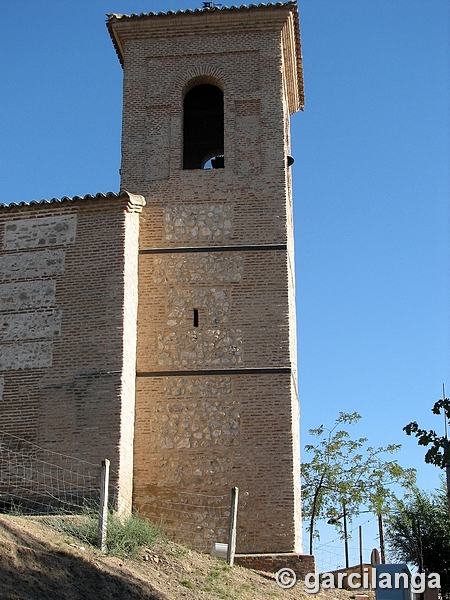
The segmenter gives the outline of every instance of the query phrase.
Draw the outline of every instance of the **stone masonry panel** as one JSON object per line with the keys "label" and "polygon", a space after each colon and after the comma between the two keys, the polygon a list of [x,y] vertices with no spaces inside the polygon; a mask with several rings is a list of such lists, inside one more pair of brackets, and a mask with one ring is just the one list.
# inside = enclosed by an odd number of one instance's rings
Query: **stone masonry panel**
{"label": "stone masonry panel", "polygon": [[6,371],[10,370],[33,369],[49,367],[52,363],[52,347],[53,345],[51,340],[28,342],[17,342],[2,344],[0,356],[0,370]]}
{"label": "stone masonry panel", "polygon": [[229,295],[226,291],[214,288],[208,289],[187,289],[181,290],[171,288],[168,293],[167,310],[167,325],[170,327],[180,326],[191,327],[193,322],[193,309],[200,310],[200,320],[205,324],[211,327],[218,326],[228,323],[229,319],[230,305],[230,299]]}
{"label": "stone masonry panel", "polygon": [[150,415],[150,433],[149,440],[151,448],[168,449],[180,449],[203,448],[219,446],[227,447],[240,445],[240,412],[236,402],[224,404],[218,400],[210,399],[200,401],[159,403],[153,406]]}
{"label": "stone masonry panel", "polygon": [[184,242],[188,243],[193,240],[206,242],[222,240],[226,240],[230,238],[232,234],[232,225],[233,211],[232,206],[228,205],[206,204],[187,204],[176,206],[164,206],[165,239],[172,242]]}
{"label": "stone masonry panel", "polygon": [[236,253],[231,254],[227,253],[209,253],[205,252],[200,254],[183,253],[155,256],[154,261],[154,268],[153,275],[155,283],[175,283],[179,284],[188,283],[196,284],[209,283],[238,283],[242,280],[244,265],[243,256]]}
{"label": "stone masonry panel", "polygon": [[0,258],[0,276],[4,280],[29,279],[35,279],[41,277],[49,277],[58,275],[64,272],[65,252],[62,248],[53,250],[48,249],[28,252],[18,252],[11,254],[6,254]]}
{"label": "stone masonry panel", "polygon": [[0,311],[15,311],[37,308],[55,306],[56,282],[51,280],[40,280],[36,281],[15,283],[0,284]]}
{"label": "stone masonry panel", "polygon": [[228,366],[241,364],[242,358],[242,336],[240,330],[232,330],[212,329],[201,331],[192,330],[186,331],[176,331],[159,333],[157,337],[157,355],[158,365],[172,368]]}
{"label": "stone masonry panel", "polygon": [[[227,393],[222,395],[221,376],[216,375],[172,377],[137,377],[135,460],[135,500],[142,513],[157,518],[170,518],[172,505],[157,502],[155,498],[165,494],[172,499],[182,490],[189,504],[202,505],[196,493],[225,495],[225,504],[229,506],[230,488],[235,485],[240,488],[238,552],[268,552],[273,550],[273,527],[279,532],[277,551],[290,551],[292,528],[292,509],[293,495],[292,472],[288,465],[292,445],[293,423],[290,404],[285,401],[292,384],[290,374],[238,374],[234,372],[224,382]],[[190,424],[196,421],[195,415],[186,417],[194,409],[198,414],[205,429],[209,425],[208,418],[215,420],[236,433],[213,446],[176,447],[175,438],[181,442],[185,431],[192,436]],[[180,527],[185,525],[187,532],[193,517],[186,508],[185,514],[177,515]],[[171,389],[188,386],[190,395],[168,396],[168,381]],[[219,395],[201,396],[214,381]],[[161,447],[156,443],[157,439],[161,442],[173,447]],[[207,408],[202,408],[205,400],[209,403]],[[231,441],[231,445],[222,444],[224,440]],[[153,513],[158,506],[162,513]],[[232,421],[236,420],[239,424],[237,429]],[[161,416],[166,417],[162,424]]]}
{"label": "stone masonry panel", "polygon": [[163,453],[155,457],[155,471],[159,486],[175,486],[183,488],[188,488],[194,486],[207,487],[225,487],[231,485],[232,458],[230,454],[224,455],[209,452],[206,454],[202,453],[182,454]]}
{"label": "stone masonry panel", "polygon": [[8,314],[0,313],[0,329],[2,337],[2,341],[17,340],[29,340],[43,338],[52,338],[55,334],[59,334],[61,330],[61,310],[49,310],[47,311],[40,311],[25,313],[12,313]]}
{"label": "stone masonry panel", "polygon": [[164,392],[164,397],[199,397],[197,398],[224,396],[229,395],[232,391],[232,379],[228,376],[206,376],[201,377],[165,377]]}
{"label": "stone masonry panel", "polygon": [[4,251],[51,246],[73,244],[75,240],[77,217],[73,215],[71,216],[62,216],[19,220],[6,223],[3,244]]}
{"label": "stone masonry panel", "polygon": [[[139,282],[140,290],[137,372],[163,371],[167,366],[170,370],[192,368],[221,368],[235,366],[239,368],[290,367],[289,344],[289,320],[286,252],[282,250],[229,252],[230,257],[239,267],[239,280],[228,283],[177,283],[176,276],[181,268],[186,279],[195,280],[195,259],[199,260],[202,269],[205,254],[213,257],[216,253],[196,252],[173,254],[141,254],[139,262],[140,278]],[[234,356],[209,343],[210,331],[217,330],[226,334],[228,330],[240,331],[239,338],[232,343]],[[163,285],[155,281],[155,261],[157,266],[170,264],[170,276],[165,276]],[[183,266],[182,256],[190,258],[190,262]],[[206,263],[214,266],[211,278],[216,272],[216,262]],[[218,252],[221,256],[218,264],[222,264],[222,257],[228,253]],[[198,317],[198,327],[194,326],[194,316]],[[182,346],[175,348],[179,341]]]}

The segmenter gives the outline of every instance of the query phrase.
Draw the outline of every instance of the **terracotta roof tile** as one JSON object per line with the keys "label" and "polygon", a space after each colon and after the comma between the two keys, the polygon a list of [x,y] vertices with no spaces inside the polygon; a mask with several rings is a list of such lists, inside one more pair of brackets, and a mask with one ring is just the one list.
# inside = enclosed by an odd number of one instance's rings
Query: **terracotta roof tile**
{"label": "terracotta roof tile", "polygon": [[0,203],[0,209],[7,209],[30,206],[44,206],[54,204],[60,204],[72,202],[112,199],[124,198],[125,196],[133,200],[138,197],[125,191],[120,193],[111,192],[103,193],[98,193],[94,195],[88,194],[82,197],[78,196],[69,197],[65,196],[59,199],[57,198],[38,200],[33,200],[29,202],[9,203],[11,204]]}

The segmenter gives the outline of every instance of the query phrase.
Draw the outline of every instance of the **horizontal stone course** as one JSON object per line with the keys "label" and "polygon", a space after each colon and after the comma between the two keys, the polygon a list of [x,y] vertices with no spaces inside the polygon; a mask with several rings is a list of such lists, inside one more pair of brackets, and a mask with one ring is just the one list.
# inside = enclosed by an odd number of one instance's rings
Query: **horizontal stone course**
{"label": "horizontal stone course", "polygon": [[3,242],[3,250],[16,250],[30,248],[35,248],[49,246],[73,244],[75,240],[77,220],[76,215],[67,216],[63,215],[60,216],[41,217],[29,219],[16,220],[5,224],[5,230]]}
{"label": "horizontal stone course", "polygon": [[9,311],[18,311],[37,308],[50,307],[54,306],[56,301],[56,281],[52,280],[38,280],[34,281],[15,283],[8,283],[0,284],[0,312]]}
{"label": "horizontal stone course", "polygon": [[0,344],[0,371],[31,369],[38,369],[52,366],[52,350],[53,346],[51,340],[40,341],[25,341]]}
{"label": "horizontal stone course", "polygon": [[11,314],[0,313],[0,321],[1,341],[22,340],[27,340],[43,338],[52,338],[55,334],[59,334],[61,330],[61,319],[62,315],[60,310],[49,310],[45,311],[38,311],[22,313],[9,313]]}
{"label": "horizontal stone course", "polygon": [[17,252],[3,255],[0,259],[0,277],[4,280],[27,279],[34,279],[42,277],[51,277],[64,273],[65,250],[61,249],[49,250],[51,249],[26,252]]}

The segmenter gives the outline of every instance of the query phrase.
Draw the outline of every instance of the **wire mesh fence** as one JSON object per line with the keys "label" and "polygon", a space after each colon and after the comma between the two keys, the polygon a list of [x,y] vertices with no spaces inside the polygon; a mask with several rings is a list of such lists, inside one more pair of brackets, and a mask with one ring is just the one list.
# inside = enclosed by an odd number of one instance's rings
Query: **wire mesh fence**
{"label": "wire mesh fence", "polygon": [[100,464],[95,464],[45,449],[24,439],[8,433],[0,432],[0,509],[3,513],[18,510],[26,514],[44,515],[64,512],[73,513],[87,506],[99,504]]}
{"label": "wire mesh fence", "polygon": [[[30,515],[42,517],[43,521],[60,531],[76,536],[88,543],[96,543],[97,536],[100,493],[101,463],[97,464],[45,449],[27,440],[6,432],[0,431],[0,512],[14,515]],[[108,504],[111,509],[115,507],[117,494],[115,488],[111,485]]]}
{"label": "wire mesh fence", "polygon": [[[76,532],[77,536],[89,543],[95,543],[100,501],[101,465],[45,449],[20,437],[0,431],[0,513],[38,516],[53,527],[69,534]],[[230,510],[230,494],[212,494],[183,491],[177,488],[157,486],[146,498],[142,516],[152,521],[170,538],[186,546],[209,552],[214,542],[227,542]],[[108,506],[112,512],[117,506],[117,489],[112,484],[109,489]]]}

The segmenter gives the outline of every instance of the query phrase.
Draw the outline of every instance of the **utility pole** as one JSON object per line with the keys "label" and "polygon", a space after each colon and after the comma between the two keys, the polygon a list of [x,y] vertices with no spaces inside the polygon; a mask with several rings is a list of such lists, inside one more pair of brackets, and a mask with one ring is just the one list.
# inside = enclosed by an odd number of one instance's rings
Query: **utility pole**
{"label": "utility pole", "polygon": [[380,512],[378,515],[379,538],[380,542],[381,564],[385,564],[385,546],[384,539],[383,520],[382,515]]}
{"label": "utility pole", "polygon": [[[446,474],[447,497],[449,512],[450,516],[450,442],[448,438],[448,427],[446,411],[444,406],[444,436],[445,440],[444,445],[444,456],[447,455],[446,464],[445,462]],[[445,395],[445,387],[443,383],[443,403],[448,400]]]}
{"label": "utility pole", "polygon": [[346,505],[343,500],[342,505],[343,513],[336,517],[332,517],[326,522],[329,524],[336,525],[339,520],[343,517],[344,534],[345,554],[346,568],[349,569],[349,561],[348,542],[347,519]]}
{"label": "utility pole", "polygon": [[345,549],[345,553],[346,569],[350,568],[349,567],[349,561],[348,542],[347,523],[347,519],[346,506],[344,502],[343,504],[343,517],[344,533]]}

